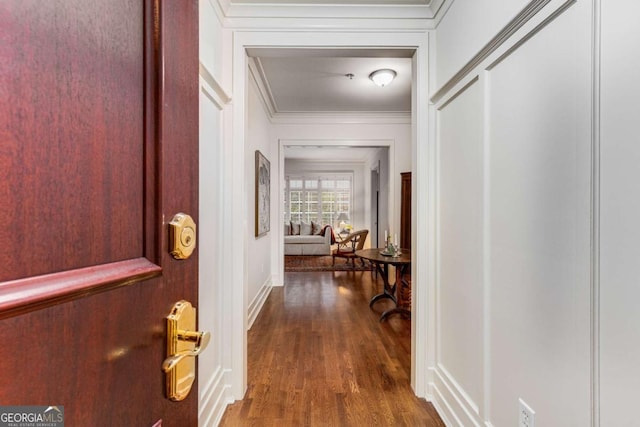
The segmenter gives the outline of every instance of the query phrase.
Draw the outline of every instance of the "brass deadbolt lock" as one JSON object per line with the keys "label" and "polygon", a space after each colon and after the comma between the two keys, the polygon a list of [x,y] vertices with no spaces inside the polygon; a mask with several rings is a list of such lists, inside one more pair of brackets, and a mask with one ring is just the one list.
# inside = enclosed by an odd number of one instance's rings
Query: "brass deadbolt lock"
{"label": "brass deadbolt lock", "polygon": [[169,243],[171,254],[175,259],[181,260],[189,258],[195,249],[196,247],[196,225],[190,215],[182,213],[177,213],[169,223]]}

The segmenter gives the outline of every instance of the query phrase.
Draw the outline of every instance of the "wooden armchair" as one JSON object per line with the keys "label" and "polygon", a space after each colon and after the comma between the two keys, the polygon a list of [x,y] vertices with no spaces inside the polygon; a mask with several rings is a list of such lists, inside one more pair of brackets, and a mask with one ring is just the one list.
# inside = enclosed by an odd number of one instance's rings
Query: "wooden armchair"
{"label": "wooden armchair", "polygon": [[[368,229],[353,232],[348,235],[339,242],[337,244],[337,248],[332,251],[332,262],[335,266],[335,258],[338,257],[345,258],[347,263],[351,262],[355,268],[355,258],[357,258],[355,251],[363,249],[366,238],[368,234]],[[360,261],[364,267],[364,262],[361,258]]]}

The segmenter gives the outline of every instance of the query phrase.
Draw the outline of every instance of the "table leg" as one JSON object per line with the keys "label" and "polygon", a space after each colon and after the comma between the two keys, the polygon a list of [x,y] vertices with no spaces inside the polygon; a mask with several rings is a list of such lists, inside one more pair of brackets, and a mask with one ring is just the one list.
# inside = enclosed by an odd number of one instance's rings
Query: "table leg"
{"label": "table leg", "polygon": [[383,312],[380,318],[381,322],[389,316],[395,314],[400,314],[404,317],[411,317],[411,285],[404,279],[404,275],[409,265],[403,265],[400,267],[396,268],[396,280],[394,286],[397,286],[397,290],[395,302],[396,302],[396,307]]}
{"label": "table leg", "polygon": [[391,299],[396,304],[395,290],[396,292],[396,283],[392,287],[389,283],[388,276],[388,265],[384,263],[384,270],[381,268],[380,263],[376,263],[376,268],[380,275],[382,276],[384,285],[383,288],[383,292],[372,297],[370,304],[370,309],[378,300],[386,298]]}

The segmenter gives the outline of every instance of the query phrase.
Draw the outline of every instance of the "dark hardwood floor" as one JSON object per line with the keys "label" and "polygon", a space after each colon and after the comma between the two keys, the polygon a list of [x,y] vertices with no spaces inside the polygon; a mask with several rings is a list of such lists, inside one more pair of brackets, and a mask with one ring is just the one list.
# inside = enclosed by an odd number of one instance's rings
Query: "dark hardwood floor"
{"label": "dark hardwood floor", "polygon": [[415,397],[410,386],[410,321],[395,315],[381,324],[378,316],[392,303],[387,300],[378,302],[372,311],[368,306],[369,298],[380,291],[381,280],[375,281],[370,272],[315,272],[311,273],[285,273],[285,286],[273,289],[261,313],[248,334],[248,390],[244,399],[228,406],[220,426],[444,426],[431,404]]}

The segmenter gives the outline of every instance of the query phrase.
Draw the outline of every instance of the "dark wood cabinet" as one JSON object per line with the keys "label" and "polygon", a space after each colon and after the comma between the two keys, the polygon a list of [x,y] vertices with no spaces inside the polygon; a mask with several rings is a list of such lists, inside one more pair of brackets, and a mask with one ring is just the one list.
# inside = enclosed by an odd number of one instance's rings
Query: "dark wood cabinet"
{"label": "dark wood cabinet", "polygon": [[401,175],[401,201],[400,234],[400,244],[401,248],[411,249],[411,172],[403,172]]}

